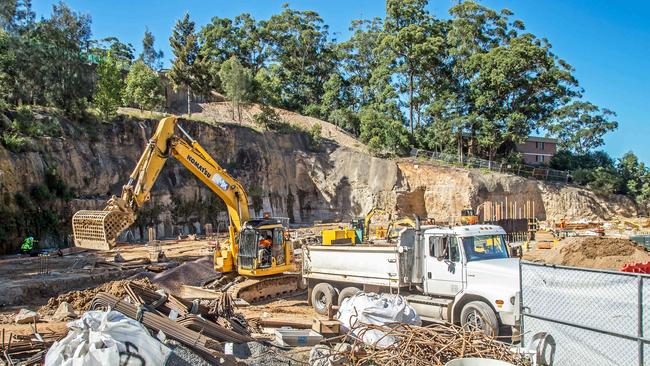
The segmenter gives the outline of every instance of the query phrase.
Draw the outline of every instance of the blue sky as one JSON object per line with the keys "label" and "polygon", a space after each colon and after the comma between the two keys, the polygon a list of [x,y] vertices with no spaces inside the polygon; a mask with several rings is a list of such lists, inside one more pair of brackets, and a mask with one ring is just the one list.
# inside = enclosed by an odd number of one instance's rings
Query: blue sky
{"label": "blue sky", "polygon": [[[480,3],[495,9],[507,8],[515,13],[514,17],[523,20],[529,31],[550,41],[556,54],[574,66],[576,75],[585,91],[585,99],[618,113],[619,130],[606,136],[604,149],[616,158],[632,149],[643,161],[650,162],[650,71],[650,2],[637,0],[625,1],[585,0],[484,0]],[[168,40],[175,21],[188,11],[198,26],[208,23],[213,16],[232,17],[245,11],[257,18],[264,18],[281,11],[281,4],[288,1],[256,0],[229,1],[217,0],[206,1],[192,0],[187,1],[115,0],[109,1],[67,0],[67,4],[77,11],[91,14],[93,21],[92,29],[95,38],[116,36],[124,42],[132,43],[139,54],[143,31],[148,27],[156,38],[156,45],[165,52],[166,60],[171,56]],[[292,8],[315,10],[322,16],[336,39],[343,40],[349,36],[348,28],[351,20],[384,15],[384,2],[379,0],[332,0],[310,1],[289,1]],[[430,0],[429,11],[441,17],[446,17],[448,8],[457,2],[450,0]],[[32,0],[37,16],[47,16],[51,13],[52,0]]]}

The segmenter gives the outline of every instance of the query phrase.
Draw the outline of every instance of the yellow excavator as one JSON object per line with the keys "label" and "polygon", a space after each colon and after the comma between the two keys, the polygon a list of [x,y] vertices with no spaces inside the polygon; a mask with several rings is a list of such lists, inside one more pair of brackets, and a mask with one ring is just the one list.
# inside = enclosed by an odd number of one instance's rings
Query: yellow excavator
{"label": "yellow excavator", "polygon": [[[268,218],[250,219],[247,194],[241,184],[230,175],[178,124],[176,117],[168,117],[161,120],[123,189],[120,197],[114,196],[108,200],[106,207],[100,211],[81,210],[75,213],[72,221],[75,246],[98,250],[110,250],[115,246],[118,235],[135,222],[139,208],[150,199],[150,192],[168,157],[174,157],[225,202],[229,216],[229,240],[214,252],[214,269],[225,274],[224,278],[232,280],[226,286],[229,293],[250,302],[294,291],[298,288],[300,280],[297,274],[284,274],[298,271],[293,256],[293,248],[286,229],[279,220]],[[183,136],[176,134],[177,126]]]}

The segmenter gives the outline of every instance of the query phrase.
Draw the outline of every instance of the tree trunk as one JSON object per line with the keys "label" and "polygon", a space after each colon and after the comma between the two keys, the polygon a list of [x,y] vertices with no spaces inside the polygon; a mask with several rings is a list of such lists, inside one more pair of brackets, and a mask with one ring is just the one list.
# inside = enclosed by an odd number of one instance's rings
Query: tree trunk
{"label": "tree trunk", "polygon": [[412,73],[410,73],[409,78],[409,107],[410,109],[409,114],[410,126],[411,134],[412,136],[414,132],[413,109],[413,84],[414,82]]}
{"label": "tree trunk", "polygon": [[189,85],[187,87],[187,109],[188,117],[191,117],[191,89]]}
{"label": "tree trunk", "polygon": [[458,135],[458,151],[459,163],[463,164],[462,163],[462,158],[463,154],[462,147],[463,146],[462,141],[462,129],[460,129]]}

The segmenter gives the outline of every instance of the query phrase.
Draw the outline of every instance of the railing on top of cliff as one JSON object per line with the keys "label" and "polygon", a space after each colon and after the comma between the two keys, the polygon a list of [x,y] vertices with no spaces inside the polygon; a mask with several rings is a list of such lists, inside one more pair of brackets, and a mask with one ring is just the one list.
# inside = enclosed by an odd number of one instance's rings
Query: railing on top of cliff
{"label": "railing on top of cliff", "polygon": [[461,166],[471,168],[484,169],[495,172],[513,174],[524,177],[547,181],[554,181],[568,183],[571,177],[569,171],[562,171],[549,168],[542,166],[538,166],[523,164],[501,163],[473,157],[462,156],[462,164],[459,160],[459,156],[454,154],[450,154],[428,151],[415,148],[411,150],[411,157],[418,159],[423,159],[434,160],[450,166]]}

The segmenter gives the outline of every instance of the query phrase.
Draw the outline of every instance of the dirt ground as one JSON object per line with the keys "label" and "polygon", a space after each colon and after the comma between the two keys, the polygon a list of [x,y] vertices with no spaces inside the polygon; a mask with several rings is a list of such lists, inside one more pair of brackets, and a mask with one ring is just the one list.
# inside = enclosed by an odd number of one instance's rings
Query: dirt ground
{"label": "dirt ground", "polygon": [[[151,256],[154,248],[140,244],[120,244],[116,249],[108,252],[78,251],[72,252],[64,251],[64,256],[52,256],[47,258],[47,273],[43,273],[42,258],[13,255],[0,257],[0,292],[23,287],[30,288],[25,300],[15,305],[0,306],[0,327],[6,331],[18,334],[31,334],[32,330],[30,324],[22,325],[13,324],[15,314],[22,308],[38,311],[46,322],[38,324],[40,330],[41,325],[46,329],[65,330],[65,322],[52,322],[47,319],[55,310],[60,302],[66,301],[72,304],[78,312],[85,310],[96,293],[102,291],[106,291],[122,297],[122,281],[108,281],[104,283],[96,283],[103,278],[98,276],[113,273],[118,275],[122,270],[113,266],[98,265],[102,260],[113,264],[113,259],[117,251],[126,261],[125,265]],[[161,246],[169,260],[181,263],[204,257],[212,252],[215,242],[204,240],[162,241]],[[62,283],[71,278],[81,279],[81,281],[70,281],[71,288]],[[47,296],[55,288],[60,296]],[[90,290],[78,291],[90,287]]]}
{"label": "dirt ground", "polygon": [[[242,109],[242,117],[241,122],[233,117],[231,104],[227,102],[211,102],[209,103],[197,103],[193,105],[198,109],[192,113],[192,118],[197,119],[211,123],[224,123],[244,126],[255,129],[260,129],[259,125],[255,123],[254,117],[262,111],[258,104],[253,103]],[[354,137],[331,123],[312,117],[301,115],[297,113],[278,108],[272,108],[276,111],[283,121],[297,126],[305,130],[309,130],[314,124],[321,124],[321,137],[334,141],[339,145],[344,146],[359,151],[365,151],[368,149]],[[119,112],[133,115],[140,115],[139,110],[132,108],[121,107]],[[185,109],[177,111],[178,114],[183,115]],[[147,113],[143,114],[146,118]]]}
{"label": "dirt ground", "polygon": [[645,262],[650,260],[650,253],[642,246],[628,239],[603,237],[589,236],[587,237],[572,237],[561,240],[555,248],[549,249],[535,249],[525,253],[522,259],[553,264],[580,267],[619,270],[621,266],[627,263]]}
{"label": "dirt ground", "polygon": [[[144,258],[153,257],[154,248],[140,244],[120,244],[116,249],[108,252],[99,252],[85,251],[74,253],[66,253],[63,257],[55,256],[48,258],[49,276],[39,272],[41,259],[34,257],[8,256],[0,258],[0,280],[5,284],[14,284],[35,279],[42,282],[44,286],[57,282],[59,273],[85,275],[98,268],[88,269],[88,265],[103,261],[112,262],[117,251],[127,261],[139,261]],[[0,306],[0,327],[9,333],[20,334],[33,334],[33,329],[31,324],[14,324],[14,316],[22,308],[37,311],[42,318],[37,325],[39,331],[61,332],[66,330],[66,322],[52,321],[51,316],[61,302],[65,301],[71,304],[77,313],[87,310],[91,300],[99,292],[108,292],[119,297],[124,297],[123,284],[126,280],[118,280],[92,286],[88,289],[72,288],[60,292],[59,296],[33,296],[27,302],[14,306]],[[317,314],[307,304],[306,294],[302,293],[286,299],[279,299],[237,309],[248,318],[263,318],[267,319],[306,322],[310,323]],[[202,258],[212,254],[215,242],[206,240],[161,241],[161,246],[167,258],[180,264]],[[145,287],[155,288],[147,278],[136,281]],[[116,268],[109,267],[105,270],[120,271]]]}
{"label": "dirt ground", "polygon": [[286,321],[311,323],[313,319],[321,316],[315,312],[313,308],[307,304],[307,297],[306,293],[301,293],[289,298],[274,300],[267,302],[239,308],[237,309],[248,318],[256,318],[271,319],[280,321],[284,320]]}

